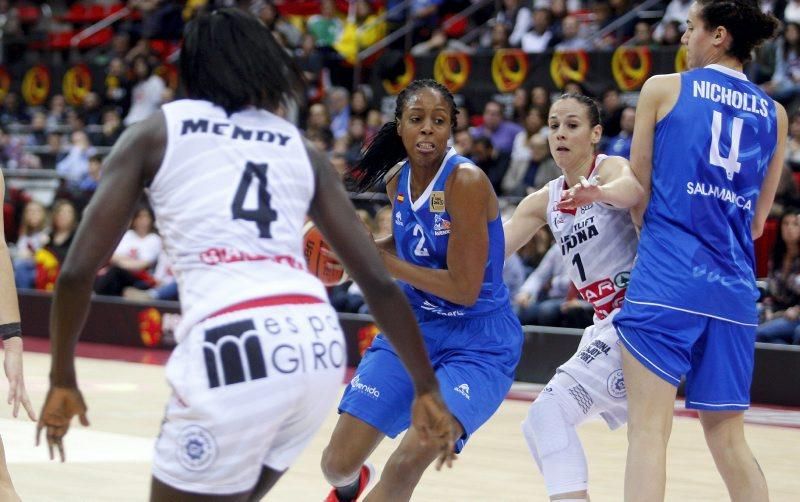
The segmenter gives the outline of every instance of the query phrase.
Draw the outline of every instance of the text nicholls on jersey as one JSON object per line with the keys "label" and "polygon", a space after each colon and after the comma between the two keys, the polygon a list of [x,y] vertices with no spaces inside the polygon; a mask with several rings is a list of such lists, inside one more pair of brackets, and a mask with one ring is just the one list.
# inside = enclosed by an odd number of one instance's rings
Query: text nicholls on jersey
{"label": "text nicholls on jersey", "polygon": [[693,97],[707,99],[717,103],[721,103],[741,110],[758,114],[766,118],[768,115],[768,101],[762,97],[752,94],[747,94],[740,91],[724,87],[719,84],[706,81],[695,81],[693,84]]}

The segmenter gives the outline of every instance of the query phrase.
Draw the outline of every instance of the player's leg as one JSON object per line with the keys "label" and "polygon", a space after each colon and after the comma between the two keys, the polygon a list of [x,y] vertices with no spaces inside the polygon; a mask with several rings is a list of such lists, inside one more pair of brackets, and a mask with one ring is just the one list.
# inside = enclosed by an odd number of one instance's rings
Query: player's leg
{"label": "player's leg", "polygon": [[704,431],[706,440],[717,467],[726,485],[730,497],[733,502],[752,502],[768,500],[768,490],[764,475],[745,438],[744,431],[744,412],[726,412],[700,411],[700,418]]}
{"label": "player's leg", "polygon": [[523,436],[544,478],[550,500],[572,499],[577,500],[588,500],[588,469],[586,457],[576,427],[585,420],[593,407],[591,399],[585,389],[566,373],[560,372],[554,376],[530,407],[526,418],[522,424]]}
{"label": "player's leg", "polygon": [[7,467],[2,439],[0,437],[0,500],[10,502],[18,502],[20,499],[14,488],[9,471]]}
{"label": "player's leg", "polygon": [[339,417],[331,438],[322,455],[321,466],[324,477],[335,489],[337,501],[353,500],[362,492],[369,480],[361,481],[362,466],[385,436],[380,430],[347,413],[342,413]]}
{"label": "player's leg", "polygon": [[677,391],[677,384],[673,384],[661,378],[631,355],[627,348],[622,348],[623,369],[628,399],[628,445],[625,478],[625,501],[630,502],[638,501],[651,502],[664,500],[666,476],[666,452],[673,421],[674,403]]}
{"label": "player's leg", "polygon": [[698,342],[698,347],[692,360],[692,370],[687,374],[686,391],[686,407],[700,410],[700,417],[708,446],[733,501],[759,501],[769,499],[766,481],[746,441],[744,433],[744,410],[748,408],[753,369],[755,328],[722,321],[712,321],[706,336]]}
{"label": "player's leg", "polygon": [[368,502],[395,501],[399,502],[409,500],[424,472],[437,457],[439,452],[433,444],[422,446],[417,432],[414,428],[410,428],[405,435],[397,449],[393,452],[385,465],[378,482],[365,499]]}

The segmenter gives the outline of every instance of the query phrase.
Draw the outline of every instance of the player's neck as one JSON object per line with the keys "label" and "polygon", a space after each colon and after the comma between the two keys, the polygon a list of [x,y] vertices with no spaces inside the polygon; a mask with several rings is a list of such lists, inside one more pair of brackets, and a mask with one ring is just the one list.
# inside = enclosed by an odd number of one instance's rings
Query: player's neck
{"label": "player's neck", "polygon": [[717,57],[711,58],[701,66],[703,67],[714,64],[722,66],[735,70],[739,72],[743,72],[743,66],[742,62],[735,58],[726,54],[722,54]]}
{"label": "player's neck", "polygon": [[563,168],[563,170],[568,187],[571,187],[578,183],[581,176],[588,177],[592,170],[596,156],[593,151],[588,158],[583,159],[577,163],[577,167],[571,168],[569,167]]}

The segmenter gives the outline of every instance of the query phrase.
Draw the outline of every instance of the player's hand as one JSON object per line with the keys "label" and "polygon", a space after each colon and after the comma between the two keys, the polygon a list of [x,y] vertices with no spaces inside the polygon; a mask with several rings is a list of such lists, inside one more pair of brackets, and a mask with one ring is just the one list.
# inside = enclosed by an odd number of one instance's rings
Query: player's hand
{"label": "player's hand", "polygon": [[599,185],[600,183],[599,177],[595,177],[592,181],[587,180],[585,177],[581,176],[578,183],[569,189],[562,192],[561,200],[557,203],[557,209],[562,210],[562,209],[573,210],[585,205],[598,201],[602,195],[602,190]]}
{"label": "player's hand", "polygon": [[65,462],[65,456],[63,444],[63,438],[67,433],[72,419],[75,415],[79,416],[80,423],[84,426],[88,426],[89,422],[86,415],[87,407],[80,392],[77,388],[51,387],[48,392],[41,413],[36,432],[36,446],[39,446],[41,430],[46,428],[46,437],[51,461],[54,459],[53,450],[54,446],[58,449],[61,462]]}
{"label": "player's hand", "polygon": [[435,469],[440,470],[442,466],[446,464],[448,468],[452,468],[452,464],[456,459],[455,448],[455,442],[460,435],[460,427],[450,413],[437,389],[417,396],[413,403],[411,416],[412,424],[419,435],[423,445],[433,444],[439,452]]}
{"label": "player's hand", "polygon": [[27,393],[24,381],[23,366],[23,342],[21,337],[13,337],[3,341],[4,351],[4,371],[9,384],[7,403],[13,405],[13,417],[18,417],[20,405],[22,405],[30,419],[36,421],[36,415]]}
{"label": "player's hand", "polygon": [[529,305],[532,299],[532,295],[529,293],[521,292],[514,296],[514,304],[519,305],[517,306],[525,307]]}

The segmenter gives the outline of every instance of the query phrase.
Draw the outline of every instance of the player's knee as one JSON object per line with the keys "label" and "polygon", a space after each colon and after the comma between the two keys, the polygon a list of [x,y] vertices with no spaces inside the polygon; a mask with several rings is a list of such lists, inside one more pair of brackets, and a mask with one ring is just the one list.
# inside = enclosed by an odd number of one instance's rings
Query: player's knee
{"label": "player's knee", "polygon": [[426,447],[419,445],[410,448],[406,443],[396,450],[387,462],[384,469],[384,476],[388,477],[402,485],[406,485],[410,483],[416,483],[419,478],[428,466],[436,457],[436,450],[431,447]]}
{"label": "player's knee", "polygon": [[321,468],[324,476],[329,483],[334,486],[341,486],[352,480],[355,474],[359,472],[362,464],[360,460],[350,459],[329,444],[323,452],[321,460]]}
{"label": "player's knee", "polygon": [[564,429],[569,426],[558,402],[552,395],[543,393],[533,402],[523,423],[523,429],[527,441],[538,464],[540,459],[549,454],[567,447],[568,439]]}

